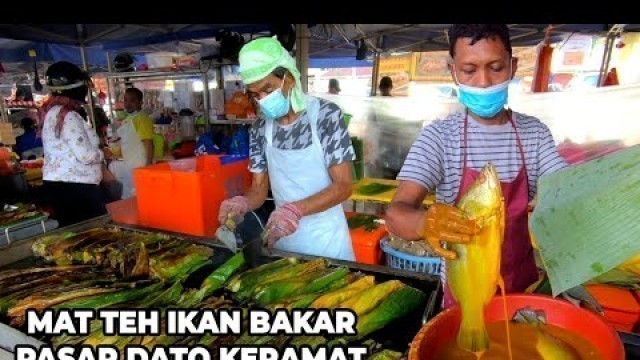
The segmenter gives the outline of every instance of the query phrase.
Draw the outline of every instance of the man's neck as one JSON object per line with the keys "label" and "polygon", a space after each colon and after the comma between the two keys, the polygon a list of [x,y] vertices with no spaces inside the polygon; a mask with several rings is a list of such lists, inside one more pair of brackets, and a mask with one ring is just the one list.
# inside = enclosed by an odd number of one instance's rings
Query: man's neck
{"label": "man's neck", "polygon": [[288,114],[278,120],[278,124],[285,126],[290,124],[296,121],[299,116],[300,115],[296,113],[291,109],[290,109]]}
{"label": "man's neck", "polygon": [[499,112],[499,113],[492,117],[488,118],[484,118],[472,113],[474,119],[479,123],[483,125],[489,125],[487,126],[496,125],[503,125],[509,122],[508,110],[503,110]]}

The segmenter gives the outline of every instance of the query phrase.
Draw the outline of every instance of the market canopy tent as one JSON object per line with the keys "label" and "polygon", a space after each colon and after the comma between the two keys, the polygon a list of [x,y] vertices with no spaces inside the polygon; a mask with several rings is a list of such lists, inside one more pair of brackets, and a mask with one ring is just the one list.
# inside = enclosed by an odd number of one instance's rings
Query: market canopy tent
{"label": "market canopy tent", "polygon": [[[249,40],[253,37],[286,33],[291,24],[56,24],[12,25],[0,24],[0,38],[89,47],[101,44],[103,50],[114,51],[130,48],[138,49],[145,46],[176,42],[191,42],[196,45],[201,44],[207,39],[214,38],[220,30],[228,29],[245,35],[245,39]],[[322,58],[361,57],[373,52],[404,52],[413,51],[422,52],[448,49],[446,32],[451,24],[307,24],[309,28],[309,58]],[[513,46],[528,46],[537,44],[543,39],[548,24],[509,24]],[[612,25],[608,24],[554,24],[551,34],[551,42],[563,41],[569,34],[578,33],[606,34]],[[639,29],[638,24],[626,24],[625,31],[635,31]]]}
{"label": "market canopy tent", "polygon": [[[309,55],[311,59],[320,58],[355,57],[359,49],[362,53],[381,52],[422,52],[448,50],[447,32],[451,24],[318,24],[310,28],[310,46]],[[545,31],[549,24],[508,24],[513,46],[529,46],[536,45],[544,39]],[[576,33],[584,33],[605,35],[613,24],[554,24],[549,38],[552,44],[563,41],[570,35]],[[636,31],[640,29],[640,24],[626,24],[625,31]]]}

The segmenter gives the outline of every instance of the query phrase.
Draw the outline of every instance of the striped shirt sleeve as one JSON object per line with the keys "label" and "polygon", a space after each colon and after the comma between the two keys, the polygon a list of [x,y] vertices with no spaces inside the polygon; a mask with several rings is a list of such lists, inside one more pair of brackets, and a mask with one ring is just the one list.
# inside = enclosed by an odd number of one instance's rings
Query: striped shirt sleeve
{"label": "striped shirt sleeve", "polygon": [[564,159],[559,154],[556,147],[554,139],[547,125],[540,123],[541,127],[539,133],[540,138],[538,154],[538,177],[555,172],[568,167],[568,165]]}
{"label": "striped shirt sleeve", "polygon": [[428,192],[435,192],[436,188],[444,179],[444,171],[443,167],[444,163],[444,147],[440,131],[434,123],[424,128],[417,140],[413,144],[402,167],[397,179],[411,181],[421,185],[426,188]]}

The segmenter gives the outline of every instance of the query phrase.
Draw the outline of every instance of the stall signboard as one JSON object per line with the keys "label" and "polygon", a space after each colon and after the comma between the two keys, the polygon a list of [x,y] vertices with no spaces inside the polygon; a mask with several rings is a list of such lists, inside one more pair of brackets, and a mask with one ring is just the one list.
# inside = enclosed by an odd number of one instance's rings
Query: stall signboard
{"label": "stall signboard", "polygon": [[401,56],[392,56],[380,59],[378,74],[378,80],[385,76],[389,76],[392,79],[393,85],[392,95],[397,96],[408,96],[408,87],[410,79],[412,55],[403,55]]}
{"label": "stall signboard", "polygon": [[586,35],[573,35],[567,39],[567,41],[561,46],[563,56],[562,65],[566,67],[579,68],[583,66],[590,55],[593,44],[593,37]]}
{"label": "stall signboard", "polygon": [[411,79],[411,80],[416,81],[439,82],[451,82],[451,77],[447,67],[449,56],[448,51],[438,51],[434,52],[419,52],[413,53]]}

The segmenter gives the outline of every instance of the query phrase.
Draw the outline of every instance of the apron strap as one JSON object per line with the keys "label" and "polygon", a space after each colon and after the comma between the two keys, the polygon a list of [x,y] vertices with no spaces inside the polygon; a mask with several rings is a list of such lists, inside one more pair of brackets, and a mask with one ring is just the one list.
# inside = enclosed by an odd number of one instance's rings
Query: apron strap
{"label": "apron strap", "polygon": [[524,153],[518,131],[514,121],[513,122],[512,113],[509,109],[508,114],[508,116],[509,120],[512,125],[513,126],[516,137],[516,141],[519,152],[521,156],[522,164],[522,166],[525,170],[525,174],[526,172],[526,165]]}
{"label": "apron strap", "polygon": [[265,120],[266,124],[265,129],[265,135],[267,143],[268,146],[271,147],[273,141],[272,141],[274,134],[274,130],[273,121],[266,119]]}
{"label": "apron strap", "polygon": [[318,131],[318,124],[319,112],[320,104],[318,99],[311,96],[307,96],[307,115],[309,119],[312,135],[312,145],[317,151],[320,155],[325,163],[325,157]]}
{"label": "apron strap", "polygon": [[[465,109],[465,117],[463,131],[463,145],[462,152],[463,150],[462,170],[461,179],[464,179],[467,171],[467,165],[466,167],[467,159],[467,141],[468,119],[468,109]],[[456,204],[460,196],[460,194],[458,194],[456,200]]]}

